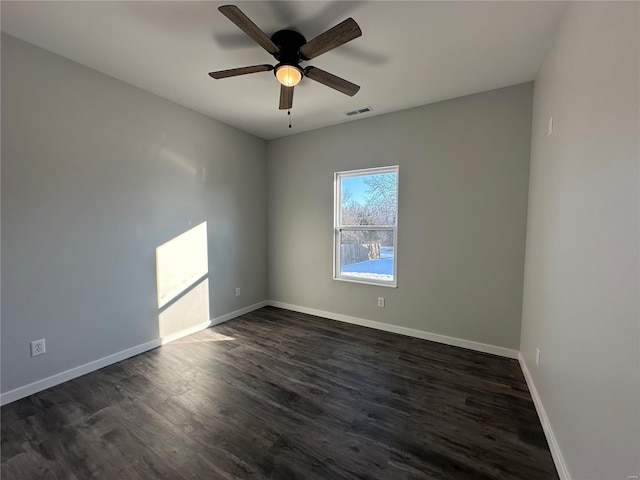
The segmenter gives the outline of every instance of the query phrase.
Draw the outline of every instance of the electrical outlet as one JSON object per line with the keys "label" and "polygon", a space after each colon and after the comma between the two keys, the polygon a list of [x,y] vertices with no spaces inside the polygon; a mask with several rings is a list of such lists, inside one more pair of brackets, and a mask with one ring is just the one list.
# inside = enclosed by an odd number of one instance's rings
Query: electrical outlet
{"label": "electrical outlet", "polygon": [[378,307],[384,307],[385,305],[385,298],[383,297],[378,297]]}
{"label": "electrical outlet", "polygon": [[553,133],[553,117],[551,117],[549,118],[548,127],[548,136],[551,136]]}
{"label": "electrical outlet", "polygon": [[538,348],[536,348],[536,365],[539,366],[540,362],[540,349]]}
{"label": "electrical outlet", "polygon": [[235,290],[235,295],[236,297],[240,296],[240,289],[238,286]]}
{"label": "electrical outlet", "polygon": [[31,356],[33,357],[47,353],[46,352],[46,350],[45,339],[41,339],[39,340],[33,341],[30,343],[31,347]]}

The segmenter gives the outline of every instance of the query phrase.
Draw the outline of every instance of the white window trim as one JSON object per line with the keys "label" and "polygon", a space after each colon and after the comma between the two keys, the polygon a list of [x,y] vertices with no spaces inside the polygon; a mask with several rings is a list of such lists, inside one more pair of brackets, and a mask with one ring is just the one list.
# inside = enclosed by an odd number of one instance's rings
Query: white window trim
{"label": "white window trim", "polygon": [[[399,165],[392,166],[369,168],[339,172],[335,172],[334,177],[334,216],[333,239],[333,280],[388,287],[397,288],[397,266],[398,262],[397,247],[398,220],[399,178]],[[345,177],[358,176],[381,174],[382,173],[395,173],[398,180],[396,183],[396,206],[395,225],[391,226],[387,225],[366,225],[366,227],[361,225],[339,225],[341,210],[341,198],[340,179]],[[371,279],[340,274],[340,231],[358,231],[360,230],[389,231],[393,231],[394,256],[393,267],[393,280],[389,281],[371,278]]]}

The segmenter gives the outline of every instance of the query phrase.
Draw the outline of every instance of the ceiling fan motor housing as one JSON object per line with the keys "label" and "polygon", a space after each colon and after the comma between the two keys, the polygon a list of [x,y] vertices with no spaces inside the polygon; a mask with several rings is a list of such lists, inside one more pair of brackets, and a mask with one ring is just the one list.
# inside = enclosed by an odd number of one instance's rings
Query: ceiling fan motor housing
{"label": "ceiling fan motor housing", "polygon": [[274,54],[274,56],[281,64],[297,66],[303,58],[301,56],[299,51],[301,46],[307,43],[305,37],[299,33],[291,30],[281,30],[274,33],[271,38],[271,41],[280,48],[280,51]]}

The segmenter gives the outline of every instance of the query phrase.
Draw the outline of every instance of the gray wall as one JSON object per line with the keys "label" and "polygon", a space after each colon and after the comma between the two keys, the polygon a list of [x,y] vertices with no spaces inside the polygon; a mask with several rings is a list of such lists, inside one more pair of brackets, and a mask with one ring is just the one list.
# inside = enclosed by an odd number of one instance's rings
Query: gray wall
{"label": "gray wall", "polygon": [[[569,3],[552,48],[537,79],[535,88],[521,352],[525,359],[569,471],[573,479],[626,479],[639,474],[640,445],[639,270],[639,85],[639,3]],[[554,119],[554,133],[548,137],[547,128],[549,117]],[[536,367],[535,348],[541,349],[540,366]]]}
{"label": "gray wall", "polygon": [[[214,318],[266,299],[266,229],[265,142],[182,107],[3,34],[2,45],[2,393],[9,390],[126,349],[158,338],[155,257],[156,247],[203,221],[208,221],[209,284],[210,314]],[[29,341],[46,337],[48,354],[30,359]],[[234,287],[242,287],[242,296],[234,297]]]}
{"label": "gray wall", "polygon": [[[267,146],[268,176],[269,299],[277,301],[513,349],[519,349],[531,124],[532,84],[528,83],[270,141]],[[338,171],[399,164],[398,289],[337,281],[332,280],[333,173]],[[377,308],[377,296],[386,297],[386,308]]]}

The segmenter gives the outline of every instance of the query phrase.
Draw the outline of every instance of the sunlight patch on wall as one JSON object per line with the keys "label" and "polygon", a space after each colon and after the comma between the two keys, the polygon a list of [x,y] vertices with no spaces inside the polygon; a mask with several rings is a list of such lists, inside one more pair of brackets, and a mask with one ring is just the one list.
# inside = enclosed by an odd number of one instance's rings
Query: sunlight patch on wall
{"label": "sunlight patch on wall", "polygon": [[159,334],[160,338],[165,338],[170,336],[179,332],[183,332],[195,326],[203,328],[209,323],[209,282],[206,278],[186,293],[186,294],[170,305],[159,314]]}
{"label": "sunlight patch on wall", "polygon": [[175,237],[171,240],[157,247],[156,252],[157,282],[158,308],[162,307],[175,298],[208,273],[207,234],[207,222],[203,222],[197,226]]}
{"label": "sunlight patch on wall", "polygon": [[207,239],[207,222],[203,222],[197,226],[177,236],[156,248],[157,290],[159,334],[163,344],[207,327],[210,320]]}

